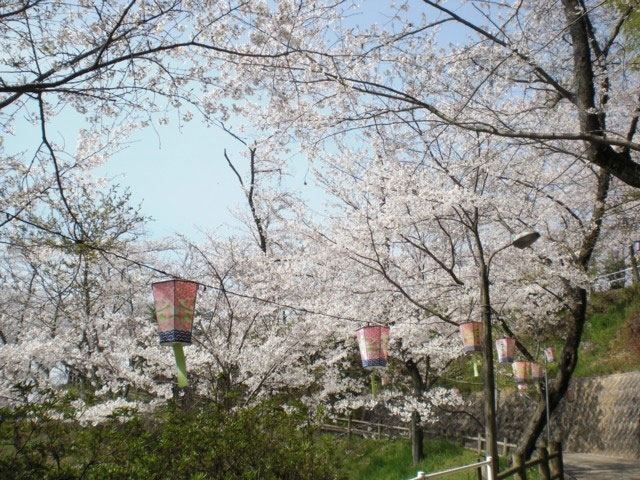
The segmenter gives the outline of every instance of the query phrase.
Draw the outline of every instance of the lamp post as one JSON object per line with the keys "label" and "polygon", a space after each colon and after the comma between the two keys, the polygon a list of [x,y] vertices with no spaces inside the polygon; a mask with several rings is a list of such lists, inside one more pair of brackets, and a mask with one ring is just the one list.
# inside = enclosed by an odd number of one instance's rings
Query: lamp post
{"label": "lamp post", "polygon": [[497,437],[495,381],[493,359],[492,321],[491,316],[489,271],[490,263],[497,253],[511,246],[521,249],[531,246],[541,235],[537,232],[528,232],[513,238],[512,242],[496,250],[485,263],[483,255],[479,255],[480,269],[479,284],[481,296],[481,318],[483,326],[483,337],[482,341],[484,404],[485,436],[487,448],[487,455],[491,457],[491,470],[494,476],[498,473],[498,454]]}
{"label": "lamp post", "polygon": [[543,350],[544,366],[545,395],[546,408],[547,430],[547,446],[551,445],[550,415],[549,400],[548,379],[547,364],[555,362],[555,347],[548,347]]}

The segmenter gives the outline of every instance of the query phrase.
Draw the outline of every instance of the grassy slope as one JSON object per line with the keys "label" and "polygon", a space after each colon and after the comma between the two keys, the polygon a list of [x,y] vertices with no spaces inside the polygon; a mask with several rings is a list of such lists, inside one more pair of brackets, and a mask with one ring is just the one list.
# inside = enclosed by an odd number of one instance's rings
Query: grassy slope
{"label": "grassy slope", "polygon": [[579,361],[574,376],[584,376],[599,375],[640,370],[640,356],[636,347],[640,346],[638,335],[640,323],[640,290],[635,287],[598,293],[591,296],[588,317],[579,354]]}
{"label": "grassy slope", "polygon": [[[405,439],[387,440],[362,439],[354,437],[348,442],[343,440],[346,454],[345,463],[345,469],[348,478],[356,480],[401,480],[415,477],[418,471],[432,472],[476,462],[478,457],[472,452],[445,441],[425,441],[425,452],[427,459],[416,467],[412,467],[411,456],[411,446],[409,440]],[[473,479],[477,478],[475,473],[470,471],[446,478],[453,480]]]}
{"label": "grassy slope", "polygon": [[[411,446],[409,440],[405,439],[388,440],[362,439],[354,436],[350,441],[336,438],[335,442],[341,442],[340,446],[345,452],[343,470],[348,478],[354,480],[406,480],[415,477],[418,471],[431,473],[478,462],[478,456],[473,452],[443,440],[426,440],[424,446],[426,459],[416,467],[412,466],[411,459]],[[446,480],[477,480],[477,474],[475,469],[446,476]],[[533,472],[527,477],[531,480],[537,480],[537,473]],[[507,468],[506,461],[501,458],[501,470]]]}

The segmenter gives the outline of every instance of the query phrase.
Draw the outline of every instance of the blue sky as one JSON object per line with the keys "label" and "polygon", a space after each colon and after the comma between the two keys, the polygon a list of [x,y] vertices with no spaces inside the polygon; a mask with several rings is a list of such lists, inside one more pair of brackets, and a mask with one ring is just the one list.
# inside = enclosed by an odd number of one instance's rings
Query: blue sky
{"label": "blue sky", "polygon": [[[223,153],[224,149],[237,152],[240,145],[236,140],[217,127],[206,127],[196,119],[185,124],[179,129],[175,123],[160,125],[135,132],[130,136],[128,147],[112,156],[108,162],[96,171],[96,175],[110,177],[112,182],[131,189],[133,202],[142,204],[142,213],[155,219],[147,227],[152,237],[158,238],[177,233],[185,234],[194,240],[200,237],[199,229],[213,230],[221,237],[244,229],[231,213],[233,208],[246,208],[246,204],[239,184],[224,160]],[[301,159],[294,162],[287,186],[291,190],[297,191],[317,209],[323,203],[322,194],[318,188],[313,186],[312,175],[306,175],[307,185],[303,184],[307,168],[306,162]],[[78,116],[66,112],[56,118],[50,127],[50,134],[55,141],[64,141],[71,152],[78,129],[83,126]],[[33,144],[35,149],[39,140],[38,127],[21,122],[16,130],[20,133],[12,137],[5,136],[5,147],[10,151],[16,149],[22,150]],[[361,24],[372,21],[385,22],[385,16],[378,11],[368,9],[357,21]],[[442,42],[455,41],[450,34],[442,36]],[[416,15],[425,10],[417,6]],[[457,34],[466,35],[458,29]]]}

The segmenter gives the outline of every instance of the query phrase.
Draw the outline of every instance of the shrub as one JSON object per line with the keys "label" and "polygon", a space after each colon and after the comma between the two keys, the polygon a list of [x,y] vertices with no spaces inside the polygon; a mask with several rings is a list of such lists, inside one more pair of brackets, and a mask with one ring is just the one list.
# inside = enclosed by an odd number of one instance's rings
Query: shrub
{"label": "shrub", "polygon": [[249,480],[254,479],[315,480],[340,478],[337,472],[337,459],[331,443],[315,436],[313,430],[305,426],[306,416],[302,409],[289,414],[276,402],[272,401],[256,406],[228,411],[213,403],[185,412],[174,404],[156,411],[152,417],[138,415],[131,412],[118,412],[109,421],[96,426],[84,427],[72,421],[68,401],[52,401],[11,410],[1,409],[0,438],[3,447],[0,451],[0,477],[7,480],[43,478],[47,480],[96,479],[130,479]]}

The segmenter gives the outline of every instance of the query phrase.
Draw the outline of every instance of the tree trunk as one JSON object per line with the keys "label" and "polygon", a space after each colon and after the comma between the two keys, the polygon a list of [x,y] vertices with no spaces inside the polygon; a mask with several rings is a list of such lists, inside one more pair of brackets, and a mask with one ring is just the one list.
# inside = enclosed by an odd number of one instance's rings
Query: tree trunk
{"label": "tree trunk", "polygon": [[[572,327],[569,332],[561,355],[557,376],[549,385],[549,400],[550,416],[556,409],[567,390],[574,370],[578,360],[578,349],[580,345],[586,317],[587,293],[586,289],[576,289],[573,293],[577,304],[576,309],[572,311],[571,320]],[[524,431],[521,442],[517,449],[517,453],[522,455],[526,459],[533,453],[537,439],[543,432],[546,422],[546,404],[543,396],[537,405]]]}
{"label": "tree trunk", "polygon": [[[566,391],[578,361],[578,352],[586,320],[586,314],[588,299],[587,290],[583,288],[569,287],[566,297],[566,303],[569,307],[568,330],[559,365],[557,376],[549,387],[549,402],[550,416],[555,410]],[[582,242],[577,261],[581,268],[587,269],[594,249],[599,237],[602,223],[606,210],[606,201],[610,185],[611,175],[602,169],[599,174],[598,187],[594,200],[593,217],[593,226]],[[536,441],[546,425],[546,405],[544,395],[538,403],[536,409],[523,433],[517,452],[527,458],[531,455],[535,448]]]}
{"label": "tree trunk", "polygon": [[424,451],[423,447],[424,435],[422,428],[420,426],[421,418],[418,412],[414,411],[411,416],[411,425],[410,427],[411,431],[412,453],[412,462],[415,467],[420,461],[424,459]]}
{"label": "tree trunk", "polygon": [[[420,424],[421,418],[418,412],[414,411],[411,416],[411,423],[410,428],[411,432],[412,452],[412,460],[414,466],[424,459],[424,447],[423,449],[424,434]],[[419,397],[424,393],[425,385],[417,365],[413,360],[408,360],[405,365],[412,380],[414,394]]]}

